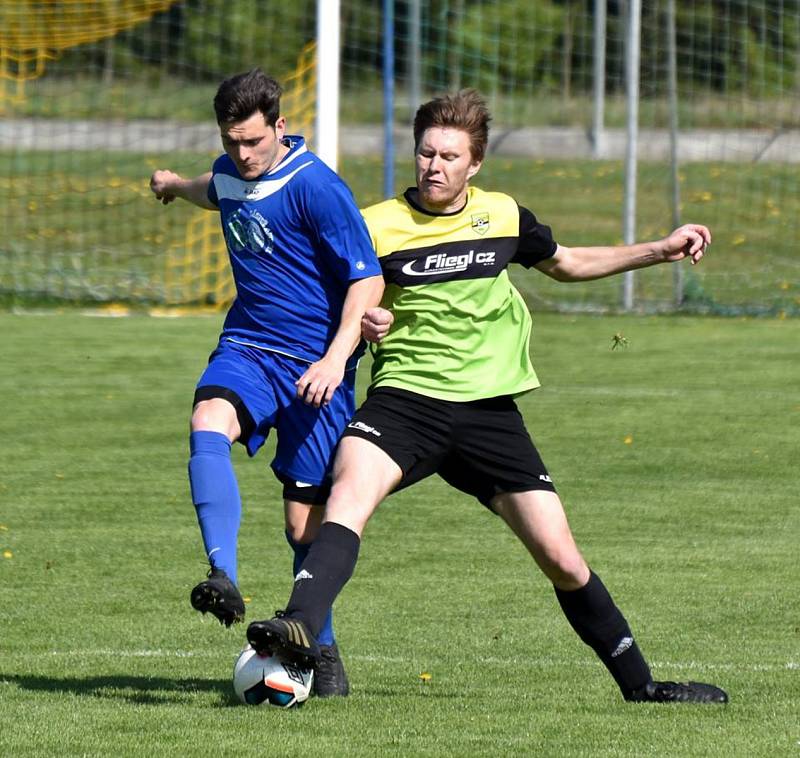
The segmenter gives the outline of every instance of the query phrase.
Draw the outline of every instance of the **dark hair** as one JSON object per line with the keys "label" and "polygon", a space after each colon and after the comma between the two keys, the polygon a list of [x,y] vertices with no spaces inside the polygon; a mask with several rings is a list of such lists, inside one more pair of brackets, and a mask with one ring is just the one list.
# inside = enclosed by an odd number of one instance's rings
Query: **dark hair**
{"label": "dark hair", "polygon": [[235,75],[222,82],[214,99],[214,107],[218,124],[243,121],[259,111],[263,114],[267,125],[275,126],[280,114],[280,98],[283,90],[278,83],[258,68]]}
{"label": "dark hair", "polygon": [[488,141],[489,124],[491,117],[483,97],[474,89],[464,89],[453,95],[443,95],[423,104],[417,110],[414,121],[414,130],[415,150],[417,149],[425,131],[432,127],[448,127],[463,130],[470,136],[470,151],[474,162],[483,161]]}

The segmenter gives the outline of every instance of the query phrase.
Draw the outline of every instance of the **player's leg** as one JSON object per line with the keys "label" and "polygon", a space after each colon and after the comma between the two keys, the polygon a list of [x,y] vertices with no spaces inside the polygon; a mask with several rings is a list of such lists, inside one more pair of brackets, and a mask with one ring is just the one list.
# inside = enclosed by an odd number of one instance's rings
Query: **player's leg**
{"label": "player's leg", "polygon": [[274,403],[270,397],[258,359],[237,346],[223,342],[212,355],[209,364],[198,383],[191,421],[189,475],[192,497],[210,567],[209,576],[192,589],[190,599],[193,607],[203,613],[210,612],[227,626],[244,618],[244,603],[238,589],[237,544],[241,515],[241,503],[237,481],[231,459],[231,444],[238,440],[246,444],[251,456],[263,442],[263,436],[256,432],[257,425],[255,418],[262,419]]}
{"label": "player's leg", "polygon": [[[324,514],[324,503],[314,504],[293,499],[285,499],[284,504],[285,528],[286,539],[293,553],[292,576],[296,577],[299,573],[313,542],[319,531]],[[329,612],[317,637],[319,645],[332,645],[335,641],[332,612]],[[329,487],[319,488],[325,492],[325,501],[330,491]],[[285,487],[284,496],[288,494]]]}
{"label": "player's leg", "polygon": [[615,679],[625,699],[631,701],[668,702],[727,702],[727,694],[716,686],[700,683],[653,682],[647,663],[641,653],[625,618],[598,576],[588,568],[573,539],[561,501],[554,491],[528,491],[500,494],[493,499],[491,505],[521,540],[544,573],[553,582],[557,598],[568,620],[580,638],[593,649]]}
{"label": "player's leg", "polygon": [[316,641],[335,599],[354,571],[360,546],[360,537],[367,522],[381,501],[400,481],[402,470],[388,455],[368,441],[346,436],[340,442],[334,468],[334,481],[324,520],[296,577],[291,595],[285,611],[280,618],[250,623],[247,633],[248,641],[258,650],[281,649],[297,658],[302,663],[315,665],[320,657],[320,647]]}
{"label": "player's leg", "polygon": [[440,427],[446,430],[446,422],[439,423],[437,407],[428,407],[426,399],[416,402],[413,393],[377,390],[367,399],[348,425],[340,442],[335,460],[332,491],[326,507],[325,519],[296,580],[292,594],[283,617],[254,623],[248,627],[248,639],[256,649],[280,649],[300,660],[315,660],[317,652],[311,638],[320,629],[328,609],[353,572],[358,556],[361,535],[370,517],[382,499],[391,491],[433,473],[437,464],[437,451],[445,435],[437,432]]}
{"label": "player's leg", "polygon": [[[318,409],[297,398],[295,382],[307,368],[305,364],[285,356],[275,355],[270,362],[270,380],[278,398],[280,408],[275,422],[278,439],[276,454],[271,466],[283,486],[286,539],[293,552],[293,577],[300,576],[302,565],[319,530],[330,489],[331,470],[335,449],[342,431],[355,412],[355,371],[348,371],[328,404]],[[324,621],[315,638],[321,655],[315,668],[314,693],[323,697],[348,694],[349,685],[334,634],[332,610],[328,608]]]}
{"label": "player's leg", "polygon": [[237,482],[231,460],[231,445],[240,435],[241,431],[235,408],[228,400],[217,397],[197,402],[192,413],[190,441],[190,457],[188,467],[192,498],[210,567],[209,576],[193,588],[190,597],[192,606],[203,613],[210,612],[228,627],[244,617],[244,603],[237,589],[237,542],[241,513],[241,504]]}
{"label": "player's leg", "polygon": [[557,598],[568,620],[581,639],[592,648],[613,676],[627,700],[651,680],[650,671],[635,641],[627,621],[614,603],[602,582],[587,566],[573,539],[561,501],[556,493],[551,491],[534,491],[507,493],[496,496],[491,503],[493,510],[504,520],[523,543],[538,565],[553,584]]}
{"label": "player's leg", "polygon": [[[333,629],[333,611],[329,608],[323,624],[316,638],[320,653],[320,657],[315,666],[312,690],[317,697],[345,696],[349,695],[349,682]],[[318,533],[324,513],[324,505],[315,505],[295,500],[284,500],[284,508],[287,540],[293,552],[293,574],[296,578],[300,573],[313,541]],[[325,488],[325,494],[329,494],[329,488]]]}
{"label": "player's leg", "polygon": [[194,407],[191,419],[189,477],[193,500],[208,559],[212,567],[224,570],[233,582],[237,582],[236,544],[241,512],[241,505],[237,482],[231,460],[231,445],[240,435],[240,427],[234,406],[227,400],[219,397],[199,401]]}
{"label": "player's leg", "polygon": [[553,585],[559,602],[568,620],[582,640],[593,649],[611,673],[627,700],[684,700],[724,702],[725,692],[709,685],[661,683],[659,693],[654,693],[650,672],[627,622],[600,579],[589,569],[574,540],[561,502],[550,477],[515,405],[510,398],[495,398],[464,407],[458,429],[456,452],[440,469],[440,474],[453,485],[476,496],[485,505],[502,517],[522,542]]}

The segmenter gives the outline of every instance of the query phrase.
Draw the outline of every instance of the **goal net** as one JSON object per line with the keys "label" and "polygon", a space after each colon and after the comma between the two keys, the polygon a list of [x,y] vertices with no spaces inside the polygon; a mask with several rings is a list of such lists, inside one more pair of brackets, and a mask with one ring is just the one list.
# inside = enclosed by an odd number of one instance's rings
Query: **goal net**
{"label": "goal net", "polygon": [[[275,2],[243,0],[0,0],[0,180],[3,235],[0,239],[0,303],[31,307],[51,303],[122,303],[129,307],[222,306],[234,295],[216,215],[179,203],[161,209],[148,190],[149,175],[158,167],[193,176],[207,170],[221,148],[210,102],[220,80],[258,64],[285,85],[284,108],[291,132],[314,136],[316,1]],[[395,192],[413,182],[410,122],[418,102],[438,93],[474,86],[486,96],[493,114],[488,157],[475,182],[484,188],[507,191],[551,227],[558,242],[570,246],[622,243],[627,123],[628,3],[597,0],[398,0],[393,3],[394,156],[384,155],[383,1],[342,0],[339,169],[361,206],[382,199],[385,161],[394,159]],[[633,306],[636,310],[788,315],[800,311],[800,0],[651,0],[642,4],[637,159],[634,226],[636,239],[659,238],[680,222],[696,221],[712,228],[713,246],[701,266],[663,266],[636,272]],[[621,278],[561,286],[534,272],[511,271],[516,282],[534,308],[595,311],[621,308]]]}

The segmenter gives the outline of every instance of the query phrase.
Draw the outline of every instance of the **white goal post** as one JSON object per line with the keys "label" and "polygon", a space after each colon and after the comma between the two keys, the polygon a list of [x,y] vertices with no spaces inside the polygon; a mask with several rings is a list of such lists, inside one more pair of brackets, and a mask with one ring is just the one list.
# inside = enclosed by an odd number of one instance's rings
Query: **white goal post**
{"label": "white goal post", "polygon": [[316,140],[316,154],[335,172],[338,164],[340,47],[340,0],[317,0],[317,109],[315,130]]}

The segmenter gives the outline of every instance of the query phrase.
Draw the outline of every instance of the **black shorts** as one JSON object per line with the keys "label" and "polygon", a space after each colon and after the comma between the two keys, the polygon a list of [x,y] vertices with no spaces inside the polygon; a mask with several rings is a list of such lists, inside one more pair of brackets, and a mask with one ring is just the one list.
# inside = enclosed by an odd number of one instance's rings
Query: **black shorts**
{"label": "black shorts", "polygon": [[504,396],[468,402],[457,402],[435,399],[401,389],[382,387],[371,392],[344,431],[342,436],[356,436],[370,441],[390,456],[402,470],[404,476],[395,491],[411,485],[436,472],[452,486],[475,497],[487,507],[495,496],[501,493],[537,490],[556,491],[553,484],[512,397]]}

